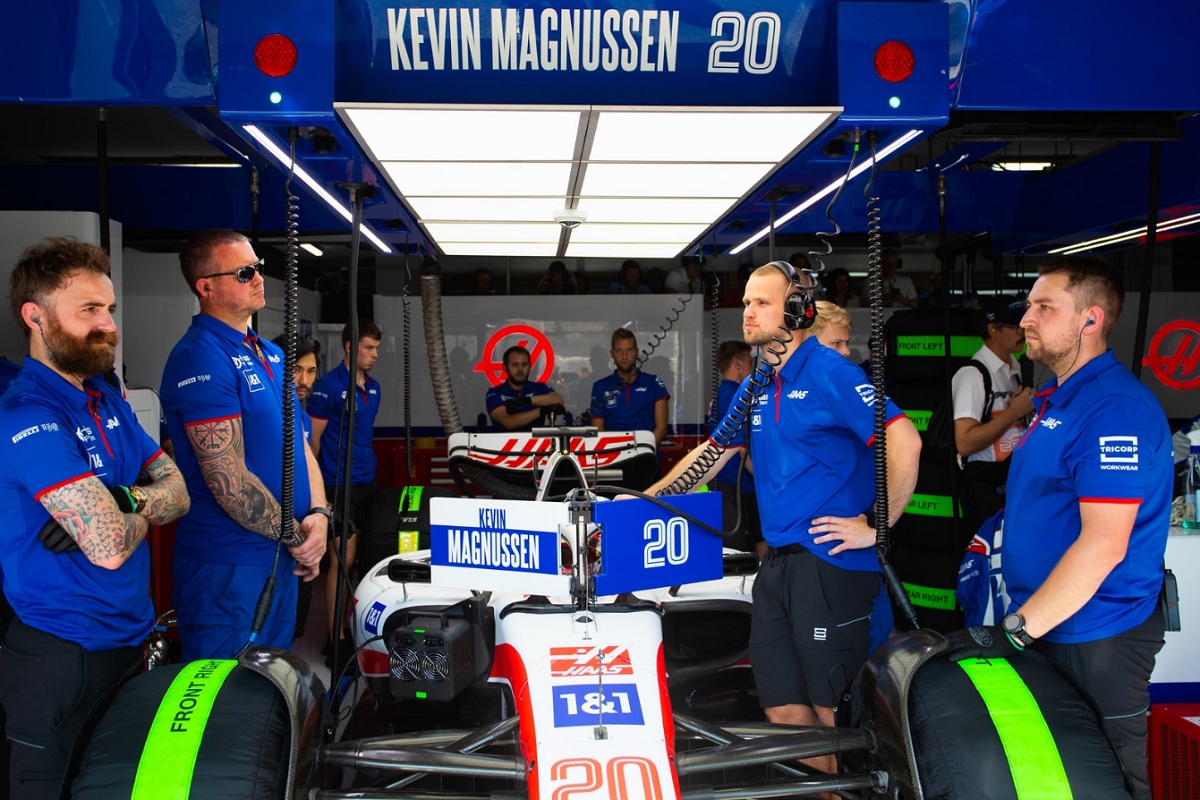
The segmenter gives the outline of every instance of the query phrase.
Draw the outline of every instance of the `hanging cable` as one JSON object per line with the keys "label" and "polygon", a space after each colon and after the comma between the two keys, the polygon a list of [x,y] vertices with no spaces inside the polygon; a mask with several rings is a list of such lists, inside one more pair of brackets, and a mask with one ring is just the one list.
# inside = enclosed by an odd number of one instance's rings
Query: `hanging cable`
{"label": "hanging cable", "polygon": [[411,299],[409,293],[409,288],[412,276],[409,264],[409,235],[406,233],[404,257],[405,280],[402,295],[402,335],[403,369],[402,379],[404,436],[406,479],[406,485],[414,484],[411,389]]}
{"label": "hanging cable", "polygon": [[280,506],[280,532],[271,569],[256,604],[248,639],[243,651],[256,641],[264,626],[273,603],[277,580],[276,576],[284,545],[295,546],[302,543],[301,534],[294,527],[295,394],[292,380],[294,375],[298,308],[298,197],[292,194],[291,185],[294,171],[297,131],[294,127],[289,129],[290,159],[291,164],[284,185],[287,205],[285,223],[284,340],[284,360],[282,412],[283,419]]}
{"label": "hanging cable", "polygon": [[639,370],[666,338],[674,325],[681,317],[684,311],[695,295],[677,295],[678,302],[668,313],[668,317],[663,325],[660,325],[657,333],[653,334],[649,343],[639,355],[636,365]]}
{"label": "hanging cable", "polygon": [[919,629],[916,615],[908,595],[888,559],[890,543],[887,453],[887,402],[884,369],[882,283],[882,246],[880,198],[872,193],[877,173],[876,148],[877,136],[875,130],[868,133],[871,164],[869,177],[863,193],[866,200],[868,225],[868,282],[871,313],[871,379],[874,389],[874,451],[876,554],[886,584],[895,604],[914,628]]}

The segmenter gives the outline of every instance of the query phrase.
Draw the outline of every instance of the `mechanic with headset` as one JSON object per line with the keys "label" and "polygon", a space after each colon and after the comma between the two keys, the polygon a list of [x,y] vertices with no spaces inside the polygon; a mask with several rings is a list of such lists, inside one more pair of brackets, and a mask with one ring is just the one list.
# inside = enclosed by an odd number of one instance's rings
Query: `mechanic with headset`
{"label": "mechanic with headset", "polygon": [[1150,800],[1146,753],[1148,686],[1156,655],[1164,643],[1164,618],[1158,609],[1172,493],[1172,441],[1165,414],[1151,391],[1116,359],[1106,342],[1123,308],[1123,278],[1111,265],[1096,259],[1056,260],[1041,265],[1022,321],[1030,357],[1056,374],[1036,396],[1037,413],[1013,453],[1005,509],[1003,575],[1012,603],[1000,626],[972,627],[948,635],[950,659],[1010,657],[1031,646],[1068,674],[1095,704],[1132,783],[1135,798]]}
{"label": "mechanic with headset", "polygon": [[[362,526],[361,514],[368,506],[377,488],[376,474],[377,462],[373,447],[374,429],[382,398],[381,384],[368,373],[377,364],[383,333],[375,322],[363,319],[359,322],[353,394],[355,401],[355,419],[352,433],[347,434],[348,395],[351,391],[350,358],[351,324],[346,324],[341,332],[344,361],[320,378],[313,387],[307,410],[312,420],[312,449],[317,458],[327,498],[339,498],[345,475],[345,461],[348,447],[351,454],[350,483],[347,508],[349,525],[345,550],[346,564],[354,566],[357,549],[357,532]],[[341,538],[335,536],[333,548],[329,550],[330,560],[329,578],[326,582],[326,604],[331,638],[340,632],[334,622],[337,592],[338,549]],[[343,609],[349,610],[351,605],[344,602]],[[335,507],[342,508],[341,504],[335,500]]]}
{"label": "mechanic with headset", "polygon": [[[180,471],[143,430],[121,391],[97,376],[112,367],[119,338],[113,318],[115,299],[108,255],[97,246],[65,238],[48,239],[24,252],[9,278],[13,315],[29,340],[29,356],[0,402],[0,555],[6,596],[16,614],[0,648],[0,696],[7,714],[6,732],[12,748],[10,783],[13,798],[59,798],[74,744],[92,708],[141,667],[142,643],[153,628],[154,608],[149,592],[149,547],[141,545],[152,524],[170,523],[188,510],[189,499]],[[152,482],[144,486],[135,485],[143,468]]]}
{"label": "mechanic with headset", "polygon": [[[770,722],[833,726],[835,698],[866,661],[872,603],[880,590],[880,570],[873,547],[877,534],[870,523],[876,498],[873,459],[875,393],[859,367],[818,342],[807,330],[815,318],[812,274],[798,271],[786,262],[773,262],[755,270],[745,288],[743,322],[745,342],[758,347],[765,365],[742,384],[745,392],[753,381],[764,386],[746,415],[735,405],[721,425],[738,429],[729,446],[707,467],[706,479],[746,445],[743,420],[748,415],[748,434],[763,535],[769,548],[754,584],[750,656],[760,701]],[[887,400],[887,449],[889,513],[892,523],[901,515],[915,487],[920,449],[920,435],[901,410]],[[667,477],[649,489],[652,494],[671,486],[710,445],[705,442],[682,459]],[[832,756],[815,765],[832,769]]]}
{"label": "mechanic with headset", "polygon": [[183,660],[233,657],[250,641],[256,605],[275,563],[276,584],[269,612],[256,643],[288,650],[293,642],[297,601],[297,575],[308,581],[316,578],[325,548],[329,514],[318,464],[305,443],[301,424],[294,427],[293,494],[294,537],[287,543],[287,552],[276,558],[282,527],[279,499],[283,482],[283,391],[294,391],[291,376],[284,375],[284,355],[276,345],[260,340],[249,324],[251,316],[265,305],[262,265],[247,237],[230,230],[204,230],[193,234],[180,254],[181,270],[190,290],[199,298],[200,311],[166,360],[160,394],[178,461],[192,499],[192,509],[178,524],[173,558],[174,600],[179,622]]}

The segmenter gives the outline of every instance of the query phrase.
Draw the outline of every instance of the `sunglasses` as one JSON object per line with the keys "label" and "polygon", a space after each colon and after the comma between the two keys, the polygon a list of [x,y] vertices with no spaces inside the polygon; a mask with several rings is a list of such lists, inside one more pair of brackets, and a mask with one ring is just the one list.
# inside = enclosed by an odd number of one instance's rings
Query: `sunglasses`
{"label": "sunglasses", "polygon": [[256,274],[261,274],[265,265],[265,259],[261,258],[252,264],[241,267],[234,271],[222,272],[201,276],[200,279],[205,279],[224,276],[236,276],[238,283],[250,283]]}

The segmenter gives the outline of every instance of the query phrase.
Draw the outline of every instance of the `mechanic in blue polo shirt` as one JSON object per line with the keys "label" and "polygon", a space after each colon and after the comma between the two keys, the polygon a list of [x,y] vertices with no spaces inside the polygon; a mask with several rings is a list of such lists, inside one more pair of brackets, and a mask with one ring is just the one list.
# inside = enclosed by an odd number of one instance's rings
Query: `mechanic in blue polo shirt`
{"label": "mechanic in blue polo shirt", "polygon": [[[48,239],[24,252],[9,278],[13,314],[29,341],[29,356],[0,402],[0,555],[5,595],[16,613],[0,650],[0,694],[7,716],[7,737],[11,744],[10,796],[17,798],[59,798],[74,742],[94,705],[141,668],[141,644],[153,627],[154,609],[149,593],[149,548],[141,545],[152,524],[167,524],[188,510],[188,497],[180,471],[142,429],[121,391],[96,376],[112,367],[119,338],[112,315],[115,302],[108,255],[99,247],[67,238]],[[152,483],[134,485],[144,468]]]}
{"label": "mechanic in blue polo shirt", "polygon": [[523,346],[512,346],[504,352],[502,359],[506,375],[506,380],[488,390],[485,397],[485,403],[489,416],[504,429],[510,431],[529,431],[556,405],[555,413],[562,413],[563,397],[541,382],[528,380],[531,367],[531,353]]}
{"label": "mechanic in blue polo shirt", "polygon": [[[348,323],[341,332],[344,360],[314,384],[307,410],[312,420],[312,448],[317,457],[327,497],[331,499],[336,510],[347,509],[349,531],[345,545],[346,564],[355,564],[357,535],[363,524],[361,517],[376,489],[376,458],[373,447],[374,428],[382,397],[380,383],[368,374],[377,362],[382,336],[380,328],[371,320],[360,320],[355,369],[355,419],[352,439],[345,434],[350,386],[350,351],[351,327]],[[334,624],[340,539],[335,533],[330,558],[329,578],[326,582],[326,600],[331,639],[335,629]],[[349,486],[345,486],[345,462],[348,447],[352,453]],[[346,597],[342,609],[351,609]]]}
{"label": "mechanic in blue polo shirt", "polygon": [[[813,320],[813,275],[773,261],[753,272],[745,288],[743,320],[745,342],[760,348],[760,372],[742,382],[743,392],[755,381],[765,386],[755,399],[747,421],[738,414],[737,402],[720,425],[739,432],[709,465],[701,480],[711,477],[745,446],[747,427],[763,536],[769,547],[754,584],[750,657],[760,701],[770,722],[832,726],[835,697],[866,661],[871,610],[881,582],[874,546],[876,534],[867,514],[875,505],[873,456],[875,392],[859,367],[822,344],[806,330]],[[920,449],[920,435],[901,410],[887,400],[887,450],[889,515],[893,524],[905,508],[915,487]],[[672,484],[710,448],[711,439],[684,457],[649,493],[672,493],[693,487]],[[813,765],[833,769],[830,756]]]}
{"label": "mechanic in blue polo shirt", "polygon": [[[173,558],[174,598],[179,621],[183,659],[232,658],[249,642],[257,600],[271,573],[283,529],[279,499],[282,487],[283,391],[294,391],[280,348],[259,338],[250,327],[250,317],[265,305],[262,263],[247,238],[231,230],[203,230],[193,235],[180,253],[181,270],[190,290],[199,298],[200,312],[166,360],[160,394],[179,465],[192,499],[192,509],[178,524]],[[255,643],[286,649],[292,646],[297,600],[297,578],[315,579],[325,547],[329,514],[316,461],[304,441],[301,425],[294,428],[292,535],[276,569],[276,585],[268,617]]]}
{"label": "mechanic in blue polo shirt", "polygon": [[1011,656],[1031,645],[1065,671],[1093,700],[1131,780],[1135,797],[1149,799],[1145,737],[1149,680],[1158,651],[1163,647],[1164,621],[1158,605],[1172,494],[1172,441],[1165,414],[1150,390],[1117,361],[1106,342],[1123,308],[1124,290],[1121,274],[1102,260],[1056,260],[1041,265],[1023,321],[1029,356],[1056,374],[1035,396],[1036,415],[1015,449],[1009,474],[1004,529],[1004,579],[1011,598],[1009,613],[998,627],[970,629],[949,634],[951,658]]}
{"label": "mechanic in blue polo shirt", "polygon": [[657,376],[640,371],[637,365],[638,351],[636,336],[628,328],[620,327],[612,333],[610,355],[616,368],[612,374],[594,382],[590,409],[592,424],[600,431],[621,431],[644,430],[653,431],[656,447],[665,438],[668,424],[668,401],[670,396],[664,384]]}

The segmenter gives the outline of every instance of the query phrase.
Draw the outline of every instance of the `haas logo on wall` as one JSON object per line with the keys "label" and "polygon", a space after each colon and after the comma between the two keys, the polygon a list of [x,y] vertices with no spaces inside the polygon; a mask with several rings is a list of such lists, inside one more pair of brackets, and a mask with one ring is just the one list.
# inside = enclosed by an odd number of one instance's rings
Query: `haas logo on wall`
{"label": "haas logo on wall", "polygon": [[1161,383],[1171,389],[1186,391],[1200,387],[1200,324],[1192,320],[1180,319],[1166,324],[1155,333],[1150,343],[1142,364],[1150,368]]}
{"label": "haas logo on wall", "polygon": [[530,370],[529,381],[546,382],[553,373],[555,362],[553,349],[548,339],[543,332],[531,326],[523,324],[512,324],[497,329],[487,341],[482,351],[480,361],[474,366],[474,371],[484,374],[492,387],[498,385],[507,378],[502,359],[503,354],[509,347],[518,346],[526,348],[530,353]]}

